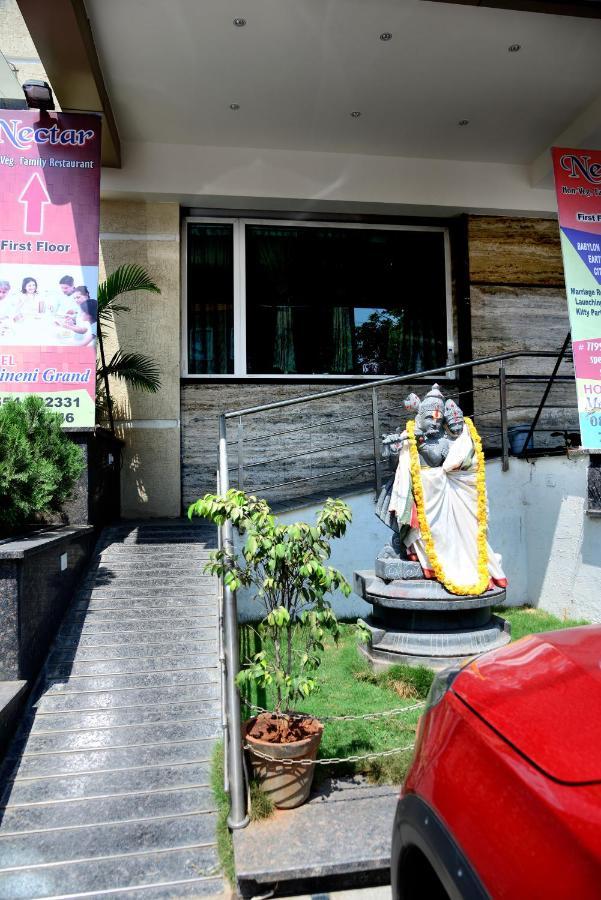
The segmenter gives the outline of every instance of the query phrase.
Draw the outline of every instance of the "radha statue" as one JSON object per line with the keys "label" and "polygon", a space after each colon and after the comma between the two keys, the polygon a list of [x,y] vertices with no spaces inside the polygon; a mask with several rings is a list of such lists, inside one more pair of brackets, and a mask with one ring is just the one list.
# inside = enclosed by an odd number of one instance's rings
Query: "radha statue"
{"label": "radha statue", "polygon": [[484,456],[480,439],[475,427],[452,400],[445,401],[438,385],[434,385],[422,402],[414,393],[405,402],[406,408],[417,416],[408,422],[406,432],[388,435],[383,441],[385,455],[399,455],[395,473],[382,490],[377,505],[376,515],[394,532],[392,542],[379,555],[379,559],[410,559],[419,561],[425,578],[438,580],[450,593],[462,596],[478,596],[495,586],[503,588],[508,584],[501,565],[501,557],[493,551],[487,541],[488,507],[486,491]]}

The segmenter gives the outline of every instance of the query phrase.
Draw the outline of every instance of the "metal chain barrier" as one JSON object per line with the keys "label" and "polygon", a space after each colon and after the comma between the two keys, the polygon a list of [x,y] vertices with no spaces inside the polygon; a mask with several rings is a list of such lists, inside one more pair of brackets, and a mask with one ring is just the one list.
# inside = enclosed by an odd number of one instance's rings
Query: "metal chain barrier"
{"label": "metal chain barrier", "polygon": [[253,755],[270,762],[278,763],[284,766],[303,766],[326,765],[361,761],[371,759],[389,756],[413,749],[414,743],[401,747],[393,748],[389,750],[360,755],[354,755],[347,757],[309,760],[303,759],[289,760],[281,759],[265,754],[248,744],[244,744],[244,749],[250,751]]}
{"label": "metal chain barrier", "polygon": [[[279,763],[284,766],[299,766],[328,765],[355,762],[390,756],[413,749],[414,743],[402,747],[398,747],[383,751],[345,757],[331,758],[312,760],[286,760],[267,755],[248,744],[244,744],[244,749],[251,752],[255,756],[270,762]],[[361,715],[320,716],[318,721],[337,721],[368,720],[393,716],[418,709],[422,709],[426,705],[423,701],[412,705],[389,710]],[[258,712],[273,712],[242,699],[242,703],[249,709]],[[316,718],[312,715],[304,713],[293,713],[294,718]],[[280,718],[287,718],[287,714],[280,714]]]}
{"label": "metal chain barrier", "polygon": [[[319,721],[325,722],[363,720],[367,720],[392,717],[407,712],[423,708],[425,705],[425,701],[421,701],[412,705],[389,710],[359,715],[319,716]],[[266,712],[276,715],[278,715],[272,711],[253,704],[241,698],[243,705],[250,710],[261,713]],[[316,718],[314,715],[306,713],[298,713],[287,714],[282,713],[278,717],[288,719],[289,715],[295,718]]]}

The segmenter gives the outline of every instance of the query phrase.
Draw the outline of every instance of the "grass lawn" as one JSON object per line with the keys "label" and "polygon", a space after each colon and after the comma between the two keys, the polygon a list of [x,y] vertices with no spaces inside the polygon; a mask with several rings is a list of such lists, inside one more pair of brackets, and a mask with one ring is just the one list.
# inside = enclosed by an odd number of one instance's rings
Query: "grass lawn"
{"label": "grass lawn", "polygon": [[[312,714],[318,718],[335,715],[357,715],[412,706],[427,696],[434,673],[422,667],[396,666],[376,677],[358,652],[356,631],[353,625],[342,624],[339,645],[329,639],[317,679],[321,687],[302,703],[294,704],[298,711]],[[421,708],[388,718],[325,723],[319,758],[336,758],[381,751],[412,744]],[[317,782],[327,776],[361,774],[373,782],[400,783],[405,775],[413,752],[409,750],[383,759],[316,767],[315,778]],[[524,607],[496,609],[511,623],[513,640],[529,634],[586,624],[583,620],[562,620],[544,611]],[[218,847],[222,868],[234,884],[233,848],[226,823],[229,801],[222,788],[223,768],[223,748],[220,744],[213,760],[212,781],[219,807],[219,838]],[[258,637],[251,627],[243,624],[240,628],[241,663],[259,649]],[[271,813],[270,803],[254,783],[251,787],[251,818],[262,818]],[[245,694],[245,700],[268,709],[274,708],[275,692],[258,690],[254,687]],[[242,707],[243,720],[254,713]]]}
{"label": "grass lawn", "polygon": [[[411,706],[426,697],[432,678],[430,669],[396,666],[376,677],[357,651],[357,638],[353,624],[341,625],[342,632],[338,647],[329,639],[317,679],[321,688],[301,703],[294,704],[299,711],[310,713],[318,718],[336,715],[359,715]],[[320,758],[339,758],[402,747],[412,743],[420,710],[413,710],[390,718],[336,722],[326,722],[319,754]],[[346,764],[339,763],[332,767],[317,767],[315,776],[362,773],[375,782],[399,782],[404,776],[411,757],[411,750],[398,755]],[[563,621],[548,613],[530,608],[506,608],[497,611],[511,622],[513,640],[528,634],[585,624],[585,621],[567,620]],[[259,649],[259,638],[250,626],[241,626],[241,663]],[[252,703],[272,710],[276,696],[273,691],[257,690],[254,686],[244,697]],[[243,718],[253,713],[242,709]]]}

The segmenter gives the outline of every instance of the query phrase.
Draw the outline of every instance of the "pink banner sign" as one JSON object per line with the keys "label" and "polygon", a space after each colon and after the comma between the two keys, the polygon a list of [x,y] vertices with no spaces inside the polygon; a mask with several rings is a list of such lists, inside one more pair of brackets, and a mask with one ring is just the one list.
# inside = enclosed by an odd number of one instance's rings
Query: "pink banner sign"
{"label": "pink banner sign", "polygon": [[582,446],[591,450],[601,450],[601,151],[560,148],[552,149],[566,290],[570,323]]}
{"label": "pink banner sign", "polygon": [[0,402],[32,393],[42,396],[47,407],[61,413],[65,427],[90,428],[95,426],[95,390],[97,314],[100,166],[100,117],[95,115],[0,109]]}

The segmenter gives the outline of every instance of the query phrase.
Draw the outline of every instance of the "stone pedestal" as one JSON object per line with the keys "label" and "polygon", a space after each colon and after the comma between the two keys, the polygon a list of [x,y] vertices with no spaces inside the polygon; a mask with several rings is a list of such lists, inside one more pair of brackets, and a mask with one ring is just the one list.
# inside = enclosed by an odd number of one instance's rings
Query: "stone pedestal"
{"label": "stone pedestal", "polygon": [[[481,653],[504,645],[510,641],[510,626],[506,621],[492,612],[492,608],[505,600],[505,589],[496,588],[476,597],[460,597],[450,593],[438,582],[416,577],[386,581],[373,571],[354,572],[354,591],[372,605],[372,614],[364,621],[371,634],[370,643],[361,649],[376,671],[398,664],[423,665],[437,669],[465,661]],[[405,566],[418,564],[404,562]]]}

